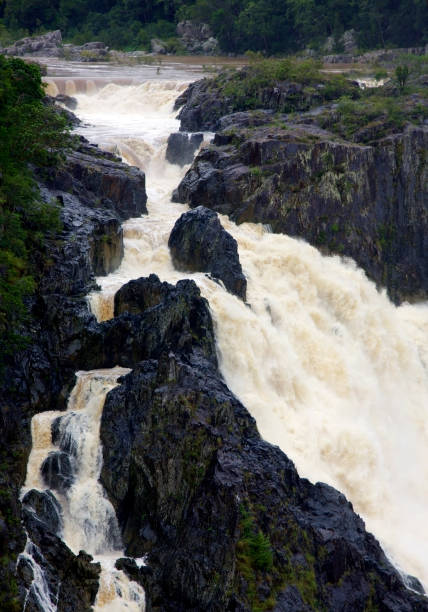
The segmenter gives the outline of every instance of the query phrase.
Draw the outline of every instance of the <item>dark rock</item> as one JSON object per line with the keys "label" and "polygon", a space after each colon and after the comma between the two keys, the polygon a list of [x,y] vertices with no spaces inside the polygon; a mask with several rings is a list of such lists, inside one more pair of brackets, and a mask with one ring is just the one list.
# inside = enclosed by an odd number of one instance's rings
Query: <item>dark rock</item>
{"label": "dark rock", "polygon": [[114,300],[114,317],[126,312],[132,314],[141,314],[149,308],[156,306],[166,299],[172,288],[171,285],[165,282],[161,282],[155,274],[151,274],[149,277],[136,279],[129,282],[124,285],[116,292]]}
{"label": "dark rock", "polygon": [[60,56],[67,60],[86,62],[92,62],[107,61],[109,58],[109,48],[101,41],[92,41],[79,46],[68,44],[64,44],[62,47]]}
{"label": "dark rock", "polygon": [[66,453],[61,451],[55,451],[49,453],[47,457],[43,462],[41,467],[41,471],[45,484],[50,488],[63,493],[73,484],[73,468],[70,456]]}
{"label": "dark rock", "polygon": [[59,103],[64,105],[71,110],[75,110],[77,107],[77,102],[76,98],[70,96],[65,94],[59,94],[54,97],[55,102]]}
{"label": "dark rock", "polygon": [[[380,609],[403,609],[428,610],[428,602],[405,588],[400,576],[387,560],[374,537],[366,532],[363,523],[342,494],[325,485],[314,485],[299,477],[293,465],[281,451],[261,440],[253,419],[222,382],[215,367],[199,355],[186,354],[184,358],[170,352],[160,355],[160,359],[142,362],[108,395],[102,416],[101,431],[104,459],[101,479],[118,514],[128,555],[140,556],[147,552],[150,572],[138,573],[133,564],[123,564],[129,574],[145,585],[148,609],[183,610],[251,610],[272,599],[276,610],[358,610],[362,612],[370,605]],[[261,533],[273,560],[258,568],[246,539],[249,529],[254,534]]]}
{"label": "dark rock", "polygon": [[223,228],[216,213],[201,206],[184,214],[176,221],[168,242],[174,266],[180,270],[209,272],[215,278],[222,281],[227,289],[245,301],[246,297],[246,279],[242,272],[236,240]]}
{"label": "dark rock", "polygon": [[196,134],[189,134],[181,132],[170,134],[168,141],[166,153],[166,159],[172,164],[183,166],[192,162],[195,152],[199,147],[203,139],[203,134],[198,133]]}
{"label": "dark rock", "polygon": [[[222,117],[248,109],[247,105],[242,103],[242,99],[224,95],[225,84],[229,78],[236,80],[231,85],[239,87],[239,83],[234,76],[225,75],[221,81],[207,78],[191,83],[186,91],[176,100],[175,109],[181,108],[178,117],[181,121],[180,131],[215,131],[219,129]],[[299,83],[288,81],[278,81],[273,84],[265,87],[260,87],[254,95],[254,99],[251,103],[255,108],[248,114],[258,114],[265,111],[271,111],[275,113],[303,112],[320,105],[331,96],[323,83],[308,88]],[[251,67],[243,67],[238,74],[239,79],[251,78]],[[351,96],[358,95],[358,85],[349,82],[347,86],[347,94]]]}
{"label": "dark rock", "polygon": [[58,535],[62,528],[62,517],[61,506],[50,490],[40,491],[33,489],[26,493],[22,501],[23,506],[26,511],[34,513],[36,517],[43,525],[45,529],[57,535]]}
{"label": "dark rock", "polygon": [[[58,601],[58,612],[74,612],[78,610],[84,612],[90,612],[91,608],[95,601],[98,588],[101,567],[99,563],[92,563],[92,557],[82,550],[76,557],[61,539],[50,531],[30,512],[24,512],[24,522],[32,543],[29,551],[32,557],[42,568],[53,601]],[[26,572],[28,580],[28,562],[20,566]],[[37,598],[33,598],[34,607],[29,609],[37,610]]]}
{"label": "dark rock", "polygon": [[425,590],[419,579],[414,576],[408,575],[405,578],[405,584],[411,589],[421,594],[425,594]]}
{"label": "dark rock", "polygon": [[[273,231],[303,238],[323,251],[352,257],[378,285],[385,286],[394,301],[427,299],[428,291],[427,239],[428,233],[428,217],[426,201],[427,168],[423,154],[428,144],[428,128],[408,125],[403,132],[379,139],[371,146],[346,142],[313,124],[273,124],[268,121],[265,125],[235,128],[232,123],[215,137],[214,144],[201,150],[174,194],[175,201],[186,202],[192,207],[202,205],[227,215],[238,223],[248,221],[269,224]],[[245,125],[244,115],[239,113],[237,125]],[[372,124],[372,137],[377,135]],[[311,113],[314,122],[318,115]]]}

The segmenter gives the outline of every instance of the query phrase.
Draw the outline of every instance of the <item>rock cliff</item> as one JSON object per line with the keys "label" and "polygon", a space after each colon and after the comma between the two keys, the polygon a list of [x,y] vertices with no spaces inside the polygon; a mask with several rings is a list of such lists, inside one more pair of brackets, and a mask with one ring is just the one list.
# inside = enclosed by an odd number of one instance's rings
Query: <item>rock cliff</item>
{"label": "rock cliff", "polygon": [[194,315],[182,312],[192,341],[184,349],[170,338],[166,345],[161,338],[150,358],[138,363],[130,374],[121,379],[121,385],[108,394],[102,417],[101,430],[104,457],[101,479],[118,515],[128,556],[148,554],[146,567],[139,570],[131,560],[123,560],[118,564],[146,588],[147,610],[226,610],[329,611],[381,609],[392,611],[428,610],[427,601],[406,590],[399,575],[388,562],[374,537],[365,531],[363,522],[353,511],[351,504],[337,491],[321,483],[314,485],[299,477],[291,461],[278,449],[261,440],[253,419],[226,387],[217,369],[214,337],[207,304],[191,280],[174,287],[152,277],[133,282],[131,303],[135,319],[142,325],[173,296],[184,291],[194,293]]}
{"label": "rock cliff", "polygon": [[[61,168],[45,172],[35,171],[42,198],[57,199],[61,206],[62,232],[46,242],[42,251],[33,253],[34,272],[38,283],[37,293],[28,302],[30,312],[27,323],[20,333],[28,338],[28,347],[10,359],[2,376],[0,390],[0,463],[0,538],[1,542],[0,591],[0,609],[13,611],[23,609],[20,601],[32,572],[28,563],[21,562],[17,582],[15,568],[17,556],[24,548],[26,538],[20,520],[19,491],[24,482],[28,457],[31,447],[30,421],[33,415],[44,410],[64,407],[67,396],[74,383],[75,354],[80,344],[80,335],[83,329],[95,321],[88,311],[85,296],[94,285],[94,276],[109,272],[119,265],[123,250],[121,220],[146,212],[146,198],[144,174],[121,163],[117,158],[81,141],[77,149],[67,155]],[[73,603],[81,590],[87,610],[96,593],[99,568],[91,565],[87,557],[75,557],[59,539],[52,528],[34,520],[29,509],[24,517],[26,526],[38,544],[49,572],[61,580],[64,596],[61,610],[79,609]],[[55,580],[51,586],[55,592]]]}
{"label": "rock cliff", "polygon": [[[316,125],[316,114],[301,115],[300,122],[287,116],[273,116],[265,112],[237,113],[222,118],[219,124],[224,126],[216,135],[212,145],[201,150],[174,195],[176,201],[188,203],[192,207],[202,205],[228,215],[238,223],[249,221],[269,224],[273,231],[303,238],[324,252],[352,257],[379,286],[386,287],[391,298],[396,301],[426,299],[428,292],[428,225],[427,192],[428,176],[425,153],[428,145],[428,127],[408,124],[403,130],[365,143],[345,141],[343,137]],[[364,132],[359,135],[360,140],[366,140]]]}

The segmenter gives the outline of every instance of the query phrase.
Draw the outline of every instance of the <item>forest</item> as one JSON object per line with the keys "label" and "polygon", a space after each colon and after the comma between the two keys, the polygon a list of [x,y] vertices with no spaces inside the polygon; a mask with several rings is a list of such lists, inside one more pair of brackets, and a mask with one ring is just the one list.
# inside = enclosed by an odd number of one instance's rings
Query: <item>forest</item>
{"label": "forest", "polygon": [[0,0],[0,44],[6,44],[17,38],[59,28],[67,42],[79,44],[95,39],[101,40],[113,48],[129,50],[150,48],[150,41],[153,36],[172,41],[176,36],[176,25],[180,20],[189,19],[210,24],[223,52],[238,54],[248,50],[259,51],[269,55],[294,52],[307,47],[317,50],[330,35],[337,42],[334,51],[341,52],[340,39],[343,32],[352,28],[357,32],[360,50],[384,47],[413,47],[428,43],[428,5],[426,0],[217,0],[214,4],[209,0]]}

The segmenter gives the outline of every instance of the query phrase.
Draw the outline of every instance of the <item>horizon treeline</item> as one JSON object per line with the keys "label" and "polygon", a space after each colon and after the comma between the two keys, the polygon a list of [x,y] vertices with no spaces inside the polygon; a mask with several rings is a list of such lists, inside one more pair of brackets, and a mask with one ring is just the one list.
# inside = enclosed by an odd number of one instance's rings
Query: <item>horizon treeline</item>
{"label": "horizon treeline", "polygon": [[113,48],[124,49],[149,49],[151,37],[173,40],[176,36],[176,25],[179,20],[188,19],[208,23],[219,41],[222,51],[229,53],[243,53],[248,50],[259,51],[267,54],[292,53],[307,47],[318,49],[330,35],[336,40],[334,51],[341,52],[340,38],[344,30],[356,29],[358,45],[362,50],[383,47],[411,47],[425,45],[428,41],[428,5],[426,0],[218,0],[214,3],[209,0],[0,0],[0,13],[1,37],[4,42],[8,38],[41,33],[54,29],[62,29],[65,40],[79,44],[92,40],[101,40]]}

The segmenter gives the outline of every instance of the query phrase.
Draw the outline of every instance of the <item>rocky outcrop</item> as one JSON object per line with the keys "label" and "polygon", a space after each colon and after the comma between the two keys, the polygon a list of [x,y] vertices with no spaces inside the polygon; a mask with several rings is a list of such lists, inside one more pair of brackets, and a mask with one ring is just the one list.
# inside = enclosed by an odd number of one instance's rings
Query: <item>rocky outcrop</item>
{"label": "rocky outcrop", "polygon": [[100,41],[92,41],[79,46],[68,44],[64,44],[59,55],[67,60],[87,62],[109,61],[109,47]]}
{"label": "rocky outcrop", "polygon": [[[29,317],[20,334],[28,339],[28,347],[9,358],[0,382],[0,501],[0,538],[1,542],[0,587],[0,609],[22,610],[25,586],[31,578],[29,567],[19,574],[18,585],[14,577],[17,555],[25,548],[26,536],[20,521],[19,493],[25,479],[28,456],[31,448],[30,422],[33,415],[44,410],[63,408],[73,384],[83,331],[96,323],[89,311],[84,295],[95,285],[95,275],[111,272],[120,262],[123,249],[121,223],[123,219],[146,212],[146,197],[143,173],[122,164],[117,158],[81,141],[78,150],[67,155],[62,166],[43,173],[35,170],[42,197],[59,203],[63,230],[58,235],[46,240],[41,251],[33,253],[33,268],[38,285],[37,294],[28,301]],[[54,538],[52,553],[48,560],[44,550],[40,554],[52,567],[52,576],[58,571],[64,586],[69,580],[77,598],[80,586],[72,585],[74,572],[88,574],[84,564]],[[52,478],[55,461],[46,466],[48,478]],[[84,609],[76,602],[69,609]],[[54,559],[68,571],[56,567]]]}
{"label": "rocky outcrop", "polygon": [[160,282],[158,277],[153,273],[149,277],[136,279],[129,282],[122,286],[116,293],[114,299],[114,317],[124,313],[135,314],[140,314],[148,309],[158,305],[165,299],[171,291],[171,285],[165,282]]}
{"label": "rocky outcrop", "polygon": [[313,124],[293,125],[286,116],[273,123],[268,118],[264,125],[250,125],[251,114],[246,125],[241,112],[234,126],[234,116],[222,118],[227,127],[216,135],[213,145],[201,151],[174,194],[174,200],[187,203],[192,207],[202,205],[228,215],[238,223],[249,221],[269,224],[273,231],[301,237],[324,251],[352,257],[378,285],[387,287],[390,296],[394,301],[426,299],[428,292],[428,214],[426,206],[427,168],[424,155],[428,142],[428,127],[408,125],[403,132],[376,140],[371,146],[347,142]]}
{"label": "rocky outcrop", "polygon": [[19,56],[30,55],[42,57],[61,57],[62,37],[60,29],[39,36],[23,38],[17,41],[12,45],[3,49],[2,52],[7,55]]}
{"label": "rocky outcrop", "polygon": [[219,48],[217,39],[213,37],[213,34],[209,25],[208,24],[195,22],[188,20],[177,23],[177,34],[180,39],[180,41],[187,51],[187,52],[192,54],[215,55],[219,53]]}
{"label": "rocky outcrop", "polygon": [[174,266],[179,270],[208,272],[214,278],[223,282],[227,290],[236,295],[245,301],[247,283],[239,259],[237,242],[222,226],[216,213],[199,205],[195,210],[184,213],[176,222],[169,238],[168,244]]}
{"label": "rocky outcrop", "polygon": [[37,57],[57,57],[77,61],[99,61],[108,60],[109,52],[108,47],[102,42],[90,42],[80,46],[69,44],[63,44],[61,31],[57,30],[38,36],[24,38],[17,41],[12,45],[3,49],[1,53],[14,56],[25,56],[29,55]]}
{"label": "rocky outcrop", "polygon": [[[34,612],[40,612],[40,593],[37,597],[32,582],[42,571],[45,577],[45,585],[46,593],[52,602],[58,602],[58,612],[74,612],[78,610],[89,612],[95,601],[99,583],[99,576],[101,568],[99,563],[92,563],[92,557],[82,551],[75,556],[59,537],[62,527],[61,507],[51,491],[39,491],[33,489],[26,493],[22,501],[22,511],[23,519],[29,538],[25,552],[18,558],[17,573],[23,587],[29,589],[25,609]],[[40,578],[37,587],[41,588]]]}
{"label": "rocky outcrop", "polygon": [[[278,449],[261,440],[254,421],[222,381],[216,366],[214,341],[201,352],[201,328],[194,325],[190,312],[186,317],[193,345],[183,353],[179,345],[169,343],[167,351],[161,346],[156,356],[139,363],[106,398],[101,425],[103,456],[102,482],[117,512],[128,554],[134,556],[148,555],[146,567],[139,570],[131,561],[121,560],[119,566],[146,588],[147,610],[252,610],[257,609],[330,611],[380,609],[395,611],[428,610],[426,600],[406,590],[399,575],[390,565],[373,536],[365,531],[364,524],[341,494],[324,484],[314,485],[299,477],[291,461]],[[139,282],[142,293],[147,289],[150,295],[138,298],[141,304],[151,303],[154,281]],[[142,324],[160,305],[144,307],[138,316]],[[208,305],[201,301],[201,316],[209,317]],[[178,290],[163,283],[158,292]],[[135,302],[137,298],[135,285],[132,291]]]}
{"label": "rocky outcrop", "polygon": [[[221,118],[231,113],[250,109],[257,114],[260,109],[277,113],[303,112],[315,107],[336,96],[337,84],[331,83],[320,76],[319,81],[309,85],[291,80],[274,80],[269,84],[264,84],[265,80],[259,73],[254,73],[254,68],[248,66],[235,73],[223,74],[214,79],[208,78],[193,82],[177,99],[174,108],[180,111],[177,118],[181,120],[180,130],[192,132],[199,131],[215,131],[220,129]],[[341,82],[341,94],[352,97],[358,95],[358,84],[351,82]],[[260,82],[260,87],[248,83]]]}
{"label": "rocky outcrop", "polygon": [[180,132],[170,134],[167,144],[167,148],[165,157],[169,163],[183,166],[192,162],[195,152],[199,147],[203,140],[203,134],[199,133],[191,134]]}

